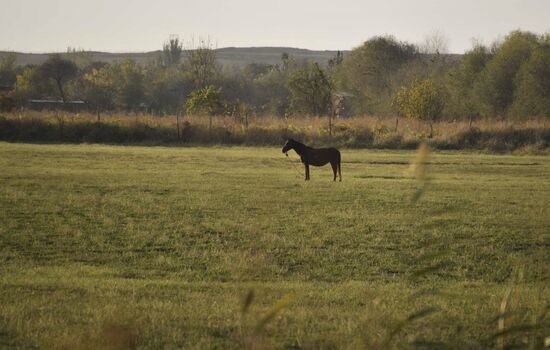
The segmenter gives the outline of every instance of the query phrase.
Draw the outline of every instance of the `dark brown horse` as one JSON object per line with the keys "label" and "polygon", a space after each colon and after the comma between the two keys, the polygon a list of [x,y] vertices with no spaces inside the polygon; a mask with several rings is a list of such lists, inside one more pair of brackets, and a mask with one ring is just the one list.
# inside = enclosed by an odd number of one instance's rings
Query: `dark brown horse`
{"label": "dark brown horse", "polygon": [[309,165],[318,166],[323,166],[329,163],[331,164],[334,176],[334,181],[336,181],[336,177],[338,172],[340,182],[342,181],[341,170],[341,153],[335,148],[322,148],[318,149],[309,147],[299,142],[292,139],[288,139],[281,151],[286,154],[289,150],[294,149],[301,159],[305,166],[305,179],[306,181],[310,180],[309,171]]}

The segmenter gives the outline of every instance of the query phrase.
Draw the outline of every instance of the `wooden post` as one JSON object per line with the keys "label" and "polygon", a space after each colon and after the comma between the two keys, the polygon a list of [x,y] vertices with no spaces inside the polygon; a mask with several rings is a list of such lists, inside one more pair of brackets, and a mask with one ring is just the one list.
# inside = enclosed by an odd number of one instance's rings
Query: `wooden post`
{"label": "wooden post", "polygon": [[96,111],[97,113],[97,122],[100,123],[100,111],[99,106]]}
{"label": "wooden post", "polygon": [[341,116],[344,107],[343,105],[344,97],[340,95],[336,94],[333,98],[333,103],[330,109],[329,110],[329,134],[332,138],[333,120],[335,119],[339,119]]}
{"label": "wooden post", "polygon": [[58,122],[60,140],[62,140],[64,136],[64,116],[62,112],[60,115],[59,110],[56,110],[55,116]]}
{"label": "wooden post", "polygon": [[332,119],[333,113],[329,113],[329,136],[332,137]]}
{"label": "wooden post", "polygon": [[396,133],[398,129],[398,127],[399,117],[396,117],[395,130]]}

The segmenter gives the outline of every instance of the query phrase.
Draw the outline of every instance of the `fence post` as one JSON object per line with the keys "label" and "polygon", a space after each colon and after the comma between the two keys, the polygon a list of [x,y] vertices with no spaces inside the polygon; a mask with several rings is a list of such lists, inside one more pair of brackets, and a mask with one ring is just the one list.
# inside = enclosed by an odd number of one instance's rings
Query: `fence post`
{"label": "fence post", "polygon": [[55,114],[55,118],[57,119],[58,123],[59,131],[59,135],[60,141],[62,141],[64,137],[64,115],[62,112],[60,115],[59,110],[56,109]]}
{"label": "fence post", "polygon": [[332,124],[333,112],[330,112],[329,115],[329,136],[332,137]]}

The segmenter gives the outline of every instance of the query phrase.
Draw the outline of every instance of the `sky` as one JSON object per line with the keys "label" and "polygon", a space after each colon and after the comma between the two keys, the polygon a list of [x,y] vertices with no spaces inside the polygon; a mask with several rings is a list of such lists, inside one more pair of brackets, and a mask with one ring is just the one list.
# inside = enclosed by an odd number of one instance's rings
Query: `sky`
{"label": "sky", "polygon": [[503,37],[512,30],[520,29],[539,33],[550,32],[550,0],[373,0],[275,0],[271,1],[255,0],[127,0],[1,0],[0,23],[0,50],[28,52],[61,52],[70,47],[88,50],[116,52],[142,52],[160,49],[170,35],[178,35],[189,48],[201,38],[209,38],[215,47],[285,46],[318,50],[347,50],[358,46],[374,35],[394,35],[397,39],[419,44],[428,36],[436,32],[447,38],[449,53],[461,53],[471,48],[473,39],[488,44]]}

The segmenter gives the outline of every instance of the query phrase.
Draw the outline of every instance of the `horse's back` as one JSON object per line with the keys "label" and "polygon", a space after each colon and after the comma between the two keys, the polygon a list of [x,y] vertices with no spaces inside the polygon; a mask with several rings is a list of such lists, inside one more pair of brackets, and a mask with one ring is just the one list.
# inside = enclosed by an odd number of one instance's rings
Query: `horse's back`
{"label": "horse's back", "polygon": [[339,161],[341,155],[339,150],[331,147],[332,148],[324,148],[320,149],[325,151],[328,155],[329,153],[332,157],[336,157]]}
{"label": "horse's back", "polygon": [[335,162],[338,163],[340,162],[340,158],[341,156],[339,151],[335,148],[321,148],[317,149],[311,149],[311,154],[310,161],[311,165],[320,166],[324,165],[330,162],[331,163]]}

